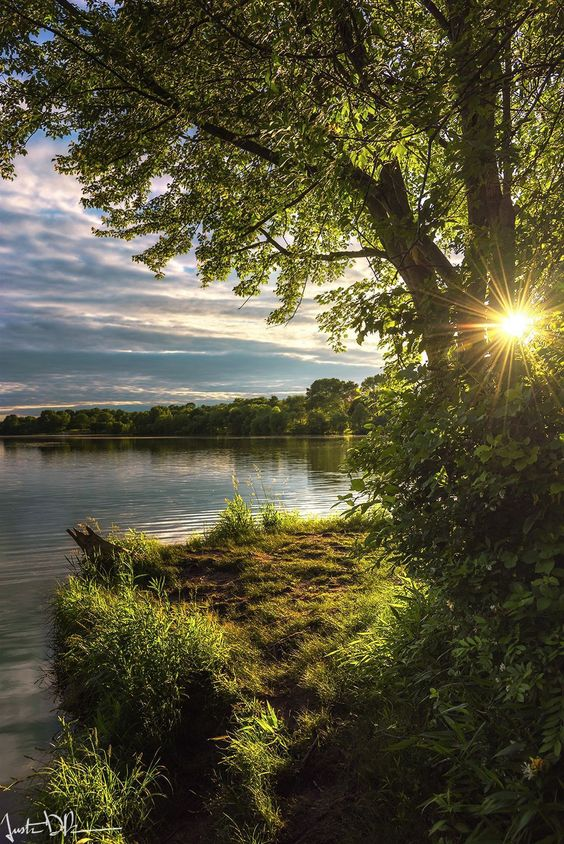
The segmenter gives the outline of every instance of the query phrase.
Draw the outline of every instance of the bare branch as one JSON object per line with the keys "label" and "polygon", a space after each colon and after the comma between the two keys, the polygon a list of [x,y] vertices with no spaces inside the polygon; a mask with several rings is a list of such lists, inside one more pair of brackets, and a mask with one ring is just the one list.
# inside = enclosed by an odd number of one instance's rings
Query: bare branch
{"label": "bare branch", "polygon": [[269,243],[275,247],[278,251],[287,256],[291,258],[292,254],[290,250],[283,246],[270,235],[266,229],[260,228],[259,230],[264,236]]}
{"label": "bare branch", "polygon": [[281,160],[279,153],[269,149],[263,145],[235,133],[228,129],[206,122],[199,125],[199,129],[242,150],[258,156],[263,159],[275,165],[279,165]]}
{"label": "bare branch", "polygon": [[318,260],[329,261],[369,258],[377,257],[388,260],[389,258],[385,251],[373,248],[364,248],[366,249],[354,250],[339,250],[321,254],[315,254],[311,256]]}

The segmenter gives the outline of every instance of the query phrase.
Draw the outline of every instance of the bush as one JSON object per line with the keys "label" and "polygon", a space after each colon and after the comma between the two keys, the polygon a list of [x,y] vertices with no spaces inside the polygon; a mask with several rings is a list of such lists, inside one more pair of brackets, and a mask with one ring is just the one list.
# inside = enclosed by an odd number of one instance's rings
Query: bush
{"label": "bush", "polygon": [[[386,546],[393,561],[427,584],[425,596],[412,597],[409,612],[398,612],[392,629],[369,632],[354,643],[347,659],[360,680],[365,675],[364,694],[394,708],[396,746],[423,752],[421,779],[430,778],[427,803],[435,818],[431,833],[439,841],[493,842],[559,842],[564,836],[559,766],[564,738],[564,712],[559,664],[563,655],[561,618],[564,607],[562,554],[559,410],[549,389],[521,373],[510,387],[484,382],[478,387],[462,382],[439,395],[432,381],[395,379],[379,391],[375,413],[382,420],[357,447],[353,465],[365,473],[355,486],[362,498],[354,504],[360,511],[379,502],[391,515],[370,533],[369,546]],[[421,605],[419,621],[413,625],[415,601]]]}
{"label": "bush", "polygon": [[[153,747],[169,742],[183,720],[183,728],[189,728],[191,720],[210,716],[222,700],[224,686],[222,677],[227,658],[227,648],[220,628],[209,616],[197,611],[188,611],[184,605],[176,605],[130,586],[109,591],[93,582],[72,578],[56,594],[54,605],[55,635],[55,670],[64,708],[87,724],[96,727],[102,741],[139,748]],[[206,712],[199,708],[204,699]]]}

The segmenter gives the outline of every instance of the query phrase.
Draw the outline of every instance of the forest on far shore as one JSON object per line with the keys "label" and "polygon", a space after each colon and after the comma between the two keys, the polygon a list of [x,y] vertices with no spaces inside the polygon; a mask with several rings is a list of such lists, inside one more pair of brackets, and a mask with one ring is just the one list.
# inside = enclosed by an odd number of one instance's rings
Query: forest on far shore
{"label": "forest on far shore", "polygon": [[376,375],[365,379],[360,386],[354,382],[331,378],[316,379],[304,394],[291,395],[285,398],[265,397],[237,398],[232,402],[209,405],[197,405],[191,402],[183,405],[156,406],[148,410],[130,411],[114,408],[43,410],[39,416],[18,416],[10,413],[0,424],[0,435],[16,435],[72,433],[144,436],[243,436],[361,434],[366,432],[371,394],[376,390],[380,377]]}

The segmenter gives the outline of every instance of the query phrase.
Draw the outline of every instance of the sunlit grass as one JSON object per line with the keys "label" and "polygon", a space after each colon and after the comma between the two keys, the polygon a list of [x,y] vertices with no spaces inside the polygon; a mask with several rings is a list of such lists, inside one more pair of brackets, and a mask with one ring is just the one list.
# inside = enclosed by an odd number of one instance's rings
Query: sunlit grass
{"label": "sunlit grass", "polygon": [[56,594],[54,601],[55,641],[55,671],[64,709],[88,724],[95,725],[102,740],[137,750],[161,746],[172,740],[196,687],[202,689],[210,709],[217,700],[222,673],[228,658],[228,649],[221,629],[209,615],[136,588],[126,586],[111,590],[73,576]]}
{"label": "sunlit grass", "polygon": [[77,828],[84,832],[80,840],[94,844],[123,844],[131,840],[130,833],[146,825],[154,802],[166,782],[162,769],[154,762],[144,763],[140,756],[134,757],[125,765],[120,765],[110,749],[101,748],[96,730],[75,730],[75,726],[62,721],[62,732],[54,742],[52,760],[43,768],[34,774],[35,784],[31,797],[37,809],[62,817],[72,810]]}

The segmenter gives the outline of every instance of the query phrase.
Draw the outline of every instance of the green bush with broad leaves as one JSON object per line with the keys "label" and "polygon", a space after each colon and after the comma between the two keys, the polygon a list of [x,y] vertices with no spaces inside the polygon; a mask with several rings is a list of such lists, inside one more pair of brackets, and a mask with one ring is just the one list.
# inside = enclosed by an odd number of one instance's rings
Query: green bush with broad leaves
{"label": "green bush with broad leaves", "polygon": [[425,378],[424,367],[388,376],[373,400],[377,422],[354,450],[351,466],[363,476],[353,481],[352,510],[361,512],[377,503],[386,508],[390,518],[380,520],[367,539],[368,546],[386,547],[390,558],[426,589],[415,593],[425,606],[415,626],[408,623],[414,609],[397,611],[387,631],[370,631],[348,646],[341,658],[368,696],[396,701],[398,716],[390,727],[390,753],[416,748],[430,773],[426,809],[432,823],[432,839],[442,842],[520,842],[552,844],[564,840],[564,786],[561,763],[564,740],[564,624],[562,505],[562,446],[560,410],[550,382],[517,370],[509,383],[450,379],[448,390],[441,390],[436,379]]}

